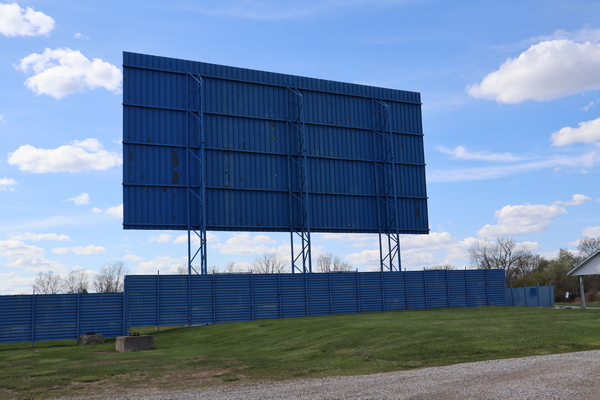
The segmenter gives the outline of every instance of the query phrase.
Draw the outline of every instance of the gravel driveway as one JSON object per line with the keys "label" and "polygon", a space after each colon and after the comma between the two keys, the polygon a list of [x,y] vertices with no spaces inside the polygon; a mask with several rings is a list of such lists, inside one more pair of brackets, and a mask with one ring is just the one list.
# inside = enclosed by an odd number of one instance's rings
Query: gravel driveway
{"label": "gravel driveway", "polygon": [[469,363],[407,371],[348,377],[336,377],[231,388],[220,390],[209,390],[169,395],[157,395],[142,397],[137,393],[136,399],[311,399],[530,399],[600,399],[600,351],[593,351]]}

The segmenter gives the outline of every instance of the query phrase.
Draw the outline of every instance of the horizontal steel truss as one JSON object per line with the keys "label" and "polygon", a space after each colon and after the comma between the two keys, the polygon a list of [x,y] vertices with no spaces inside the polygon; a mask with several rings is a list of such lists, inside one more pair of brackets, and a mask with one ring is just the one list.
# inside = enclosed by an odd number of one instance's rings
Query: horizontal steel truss
{"label": "horizontal steel truss", "polygon": [[[374,141],[379,142],[380,152],[376,158],[375,180],[377,187],[377,195],[380,259],[380,271],[401,271],[400,246],[400,236],[399,231],[396,182],[395,165],[396,161],[389,118],[389,105],[379,99],[372,99],[374,121],[373,125]],[[379,177],[381,173],[383,182]],[[385,219],[381,220],[383,215]]]}

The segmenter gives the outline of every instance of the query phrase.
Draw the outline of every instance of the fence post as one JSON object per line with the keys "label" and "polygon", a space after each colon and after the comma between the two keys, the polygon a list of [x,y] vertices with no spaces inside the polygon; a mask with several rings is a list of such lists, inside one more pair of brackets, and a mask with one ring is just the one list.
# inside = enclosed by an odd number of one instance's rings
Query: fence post
{"label": "fence post", "polygon": [[406,310],[410,309],[409,308],[409,297],[408,282],[408,278],[406,268],[405,269],[403,273],[404,277],[405,288],[406,306]]}
{"label": "fence post", "polygon": [[125,336],[128,334],[128,315],[129,317],[128,308],[128,277],[127,274],[124,278],[124,286],[122,302],[123,308],[123,330],[122,335]]}
{"label": "fence post", "polygon": [[31,322],[31,347],[34,347],[34,341],[35,321],[35,290],[33,290],[32,299],[32,308],[31,315],[32,313]]}
{"label": "fence post", "polygon": [[537,304],[538,308],[540,305],[540,296],[539,287],[539,283],[536,282],[536,292]]}
{"label": "fence post", "polygon": [[332,289],[332,285],[331,272],[328,272],[329,291],[330,312],[330,315],[333,315],[333,306]]}
{"label": "fence post", "polygon": [[160,329],[160,272],[158,269],[157,274],[157,330],[159,333]]}
{"label": "fence post", "polygon": [[464,277],[465,275],[465,284],[466,302],[466,306],[469,307],[469,287],[468,276],[468,272],[465,265]]}
{"label": "fence post", "polygon": [[356,271],[356,278],[357,296],[357,302],[358,310],[359,314],[361,312],[360,299],[360,286],[359,273],[357,268]]}
{"label": "fence post", "polygon": [[77,296],[77,305],[76,332],[76,340],[77,340],[80,334],[80,300],[81,290],[78,289]]}
{"label": "fence post", "polygon": [[384,280],[383,270],[382,268],[380,272],[381,280],[381,285],[382,303],[382,311],[386,311],[385,302],[385,289]]}
{"label": "fence post", "polygon": [[425,308],[428,309],[428,298],[427,293],[428,289],[427,284],[427,279],[426,275],[427,271],[426,272],[425,269],[422,271],[423,277],[423,284],[425,300]]}
{"label": "fence post", "polygon": [[252,269],[250,272],[250,286],[251,306],[251,320],[254,320],[255,318],[254,303],[254,293],[253,276]]}
{"label": "fence post", "polygon": [[523,288],[524,290],[525,306],[527,307],[529,306],[528,301],[527,287],[525,283]]}

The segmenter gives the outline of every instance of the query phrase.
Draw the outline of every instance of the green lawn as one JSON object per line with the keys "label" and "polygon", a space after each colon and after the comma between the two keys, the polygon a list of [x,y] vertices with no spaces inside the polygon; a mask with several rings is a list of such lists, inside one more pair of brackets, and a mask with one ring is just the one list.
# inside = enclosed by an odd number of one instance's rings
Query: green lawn
{"label": "green lawn", "polygon": [[141,332],[154,334],[156,350],[130,353],[115,353],[115,339],[110,339],[103,345],[75,346],[74,341],[42,342],[30,348],[28,343],[0,345],[0,398],[33,398],[94,393],[118,393],[129,388],[154,386],[159,389],[191,389],[219,385],[230,385],[322,376],[364,374],[445,365],[464,362],[586,350],[600,349],[600,312],[592,310],[509,307],[484,307],[371,313],[256,321],[185,328],[162,329],[158,333],[147,327]]}

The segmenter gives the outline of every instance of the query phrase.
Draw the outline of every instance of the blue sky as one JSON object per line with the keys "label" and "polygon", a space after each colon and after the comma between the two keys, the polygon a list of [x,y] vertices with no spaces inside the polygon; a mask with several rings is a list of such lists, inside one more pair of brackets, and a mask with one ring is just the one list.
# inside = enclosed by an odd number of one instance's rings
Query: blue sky
{"label": "blue sky", "polygon": [[[447,263],[461,268],[468,264],[468,248],[478,240],[511,237],[546,257],[553,257],[560,248],[575,249],[579,238],[600,236],[600,189],[598,182],[600,155],[600,3],[595,1],[439,1],[435,0],[257,1],[87,1],[71,2],[52,0],[10,3],[0,1],[0,294],[30,293],[34,275],[43,270],[63,274],[82,268],[92,277],[102,266],[122,259],[132,273],[167,274],[186,262],[187,248],[179,232],[122,230],[121,151],[122,128],[121,51],[127,51],[420,92],[422,96],[431,235],[402,237],[402,266],[410,271]],[[270,251],[289,256],[288,234],[209,232],[208,264],[222,269],[230,260],[247,269],[256,256]],[[378,268],[378,248],[376,235],[312,234],[313,257],[330,251],[360,270]]]}

